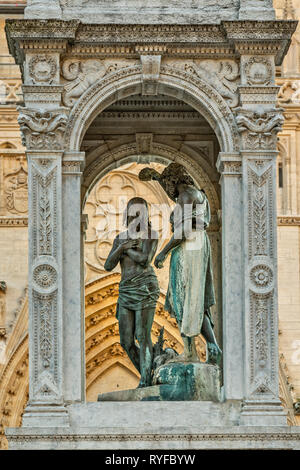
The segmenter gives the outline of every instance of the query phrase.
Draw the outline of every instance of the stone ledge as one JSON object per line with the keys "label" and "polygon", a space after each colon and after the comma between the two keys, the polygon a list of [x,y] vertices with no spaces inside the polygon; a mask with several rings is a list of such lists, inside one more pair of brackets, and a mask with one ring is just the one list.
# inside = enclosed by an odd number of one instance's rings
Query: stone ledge
{"label": "stone ledge", "polygon": [[175,433],[171,428],[161,428],[161,432],[143,432],[142,428],[130,429],[120,428],[118,432],[108,428],[104,430],[100,427],[84,428],[75,431],[70,428],[13,428],[5,430],[11,450],[32,449],[103,449],[107,450],[114,449],[183,449],[281,449],[300,450],[300,427],[293,427],[285,426],[281,427],[273,426],[250,427],[242,426],[227,427],[223,426],[207,426],[200,429],[182,427],[177,429]]}

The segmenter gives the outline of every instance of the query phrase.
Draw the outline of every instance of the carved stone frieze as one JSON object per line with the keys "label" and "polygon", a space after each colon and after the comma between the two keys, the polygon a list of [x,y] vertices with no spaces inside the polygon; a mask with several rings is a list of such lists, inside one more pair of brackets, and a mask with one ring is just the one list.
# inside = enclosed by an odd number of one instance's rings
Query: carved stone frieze
{"label": "carved stone frieze", "polygon": [[47,111],[19,107],[20,114],[18,120],[21,129],[23,140],[23,145],[27,147],[27,149],[56,150],[64,148],[64,134],[67,122],[66,108],[60,108],[55,110]]}
{"label": "carved stone frieze", "polygon": [[62,63],[61,72],[62,78],[65,82],[63,96],[63,102],[65,106],[72,107],[74,104],[90,86],[108,74],[119,69],[125,68],[137,62],[136,60],[124,59],[119,58],[115,60],[103,59],[104,60],[96,59],[90,59],[76,58],[77,57],[67,59]]}
{"label": "carved stone frieze", "polygon": [[76,100],[93,84],[107,73],[107,70],[104,65],[103,61],[94,59],[87,60],[71,59],[66,59],[62,65],[62,77],[70,82],[65,85],[63,96],[63,101],[66,106],[72,107]]}
{"label": "carved stone frieze", "polygon": [[277,139],[277,133],[281,130],[284,120],[281,112],[282,110],[278,108],[268,111],[258,107],[255,111],[239,108],[236,110],[237,114],[236,119],[239,131],[242,135],[243,147],[245,149],[257,150],[261,149],[266,150],[276,149]]}
{"label": "carved stone frieze", "polygon": [[185,70],[196,75],[217,90],[223,98],[225,98],[230,107],[233,108],[238,105],[238,96],[237,91],[239,75],[239,66],[237,62],[230,60],[222,60],[218,61],[212,60],[194,60],[193,62],[189,62],[184,65]]}

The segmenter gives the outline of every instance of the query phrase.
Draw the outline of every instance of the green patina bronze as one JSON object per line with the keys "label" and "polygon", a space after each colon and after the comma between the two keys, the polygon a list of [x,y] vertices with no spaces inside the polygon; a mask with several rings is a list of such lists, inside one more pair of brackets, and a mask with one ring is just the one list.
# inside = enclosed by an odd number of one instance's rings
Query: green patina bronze
{"label": "green patina bronze", "polygon": [[169,284],[165,307],[176,319],[184,342],[184,354],[176,360],[187,362],[194,362],[199,361],[195,345],[195,337],[202,333],[207,343],[207,362],[211,364],[219,364],[221,360],[221,351],[217,343],[213,330],[213,324],[210,312],[210,307],[215,304],[215,297],[213,281],[211,246],[206,230],[210,222],[210,209],[208,200],[204,192],[197,188],[192,178],[181,164],[171,163],[161,174],[150,168],[143,169],[138,176],[144,181],[154,180],[158,181],[168,195],[177,204],[170,218],[173,234],[171,239],[155,259],[155,266],[161,269],[167,256],[171,253]]}
{"label": "green patina bronze", "polygon": [[[159,285],[151,263],[157,249],[158,237],[152,229],[148,219],[148,209],[147,202],[141,198],[133,198],[128,202],[125,219],[128,230],[116,237],[111,251],[105,263],[105,270],[110,271],[120,263],[122,276],[119,288],[119,297],[117,307],[117,317],[119,322],[120,342],[134,365],[141,375],[139,387],[145,387],[151,385],[152,379],[153,347],[151,337],[151,332],[155,311],[156,303],[159,296]],[[132,231],[136,237],[132,238],[130,227],[139,217],[141,221]],[[143,225],[143,208],[147,219]],[[135,207],[137,209],[130,214],[130,209]]]}

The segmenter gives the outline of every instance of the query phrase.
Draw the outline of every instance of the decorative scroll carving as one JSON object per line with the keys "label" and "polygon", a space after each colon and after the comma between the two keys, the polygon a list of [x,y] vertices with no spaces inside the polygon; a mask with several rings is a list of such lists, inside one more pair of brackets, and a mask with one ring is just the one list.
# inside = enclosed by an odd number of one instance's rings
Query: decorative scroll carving
{"label": "decorative scroll carving", "polygon": [[37,55],[30,58],[28,64],[28,71],[31,78],[34,84],[45,83],[51,84],[55,78],[57,71],[57,63],[54,57],[47,55]]}
{"label": "decorative scroll carving", "polygon": [[60,295],[59,286],[59,260],[58,253],[60,249],[58,239],[60,227],[58,227],[57,222],[59,211],[58,188],[59,184],[60,164],[52,154],[47,157],[39,158],[31,155],[31,187],[32,191],[31,208],[30,238],[32,246],[32,256],[31,260],[32,278],[31,288],[32,292],[32,331],[34,348],[32,362],[33,370],[32,374],[33,386],[31,400],[40,400],[53,403],[60,401],[61,393],[60,389],[61,379],[59,370],[61,366],[59,356],[60,352],[60,309],[58,300]]}
{"label": "decorative scroll carving", "polygon": [[51,319],[50,317],[51,313],[52,301],[52,296],[43,296],[39,298],[40,324],[40,347],[41,355],[43,362],[43,367],[47,369],[50,365],[50,362],[52,355]]}
{"label": "decorative scroll carving", "polygon": [[20,113],[18,120],[21,129],[23,145],[27,147],[27,149],[40,149],[44,150],[46,149],[55,150],[64,148],[64,136],[67,120],[66,112],[65,108],[60,108],[56,110],[46,111],[25,108],[19,107],[18,109]]}
{"label": "decorative scroll carving", "polygon": [[272,208],[273,204],[272,181],[272,169],[271,167],[259,174],[250,167],[248,169],[248,201],[249,207],[248,216],[249,238],[248,242],[250,259],[254,256],[273,256],[272,223]]}
{"label": "decorative scroll carving", "polygon": [[82,95],[87,90],[99,80],[108,74],[122,68],[125,68],[132,64],[136,60],[126,59],[119,59],[114,61],[110,60],[90,59],[69,58],[63,62],[61,71],[62,77],[69,82],[64,85],[63,100],[64,105],[71,108]]}
{"label": "decorative scroll carving", "polygon": [[235,61],[231,60],[223,61],[206,60],[202,61],[194,61],[185,65],[185,70],[189,72],[194,73],[200,78],[210,85],[219,92],[221,96],[227,100],[228,105],[232,108],[236,107],[238,104],[238,96],[237,92],[239,73],[239,66]]}
{"label": "decorative scroll carving", "polygon": [[41,187],[41,191],[39,205],[40,224],[39,225],[40,233],[39,242],[39,246],[40,254],[45,255],[52,253],[52,232],[50,200],[49,198],[46,178],[40,178]]}
{"label": "decorative scroll carving", "polygon": [[269,58],[258,56],[253,56],[248,60],[244,66],[245,76],[249,85],[268,85],[272,82],[273,70],[271,62]]}
{"label": "decorative scroll carving", "polygon": [[250,351],[251,355],[250,359],[251,371],[250,375],[251,387],[251,391],[252,395],[263,394],[276,394],[276,390],[273,390],[276,372],[275,362],[274,339],[272,333],[274,326],[273,291],[261,294],[250,291],[250,327],[251,347]]}
{"label": "decorative scroll carving", "polygon": [[251,149],[255,150],[264,149],[276,149],[277,137],[277,133],[281,130],[284,120],[280,110],[282,109],[276,108],[271,111],[266,111],[261,108],[254,112],[246,109],[238,108],[236,120],[238,128],[242,135],[243,145],[244,149]]}
{"label": "decorative scroll carving", "polygon": [[77,99],[93,84],[107,73],[107,69],[104,65],[103,61],[92,59],[83,61],[79,59],[66,59],[62,66],[62,76],[71,83],[66,84],[63,96],[63,101],[66,106],[72,107]]}
{"label": "decorative scroll carving", "polygon": [[296,81],[286,80],[281,86],[278,95],[278,102],[281,104],[299,104],[300,102],[300,81]]}
{"label": "decorative scroll carving", "polygon": [[[35,388],[38,388],[37,394],[48,395],[57,394],[56,390],[58,377],[57,368],[58,359],[57,340],[56,336],[57,328],[57,291],[51,294],[41,294],[34,291],[33,297],[34,319],[34,359],[33,363],[34,367],[34,376]],[[56,386],[49,386],[49,377],[51,377],[50,383]],[[46,369],[47,375],[43,374]]]}

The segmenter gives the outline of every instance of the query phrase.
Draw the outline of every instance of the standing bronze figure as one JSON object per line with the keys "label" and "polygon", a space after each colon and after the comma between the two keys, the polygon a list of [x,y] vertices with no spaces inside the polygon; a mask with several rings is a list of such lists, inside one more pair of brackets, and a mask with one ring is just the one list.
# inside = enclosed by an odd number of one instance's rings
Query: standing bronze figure
{"label": "standing bronze figure", "polygon": [[171,163],[161,174],[150,168],[143,169],[139,174],[139,178],[144,181],[152,179],[158,181],[168,195],[176,204],[175,208],[171,215],[170,221],[172,226],[173,236],[167,244],[155,259],[155,266],[161,269],[169,253],[171,252],[169,285],[165,305],[165,309],[176,318],[184,344],[184,352],[177,360],[187,362],[199,362],[195,344],[195,337],[202,333],[207,343],[207,363],[218,364],[221,358],[221,351],[217,343],[213,329],[213,324],[210,312],[210,307],[215,304],[215,296],[213,283],[212,260],[210,241],[206,231],[210,221],[210,209],[208,200],[204,192],[197,188],[192,178],[181,164]]}
{"label": "standing bronze figure", "polygon": [[119,295],[117,307],[117,317],[119,322],[120,342],[134,365],[141,375],[139,387],[151,386],[151,381],[153,354],[153,349],[151,337],[151,331],[157,302],[159,295],[159,288],[158,281],[151,263],[157,250],[158,236],[151,228],[149,220],[147,203],[144,199],[136,197],[128,202],[125,217],[126,231],[118,235],[114,241],[112,249],[105,263],[105,270],[112,271],[120,261],[121,268],[121,281],[119,285]]}

